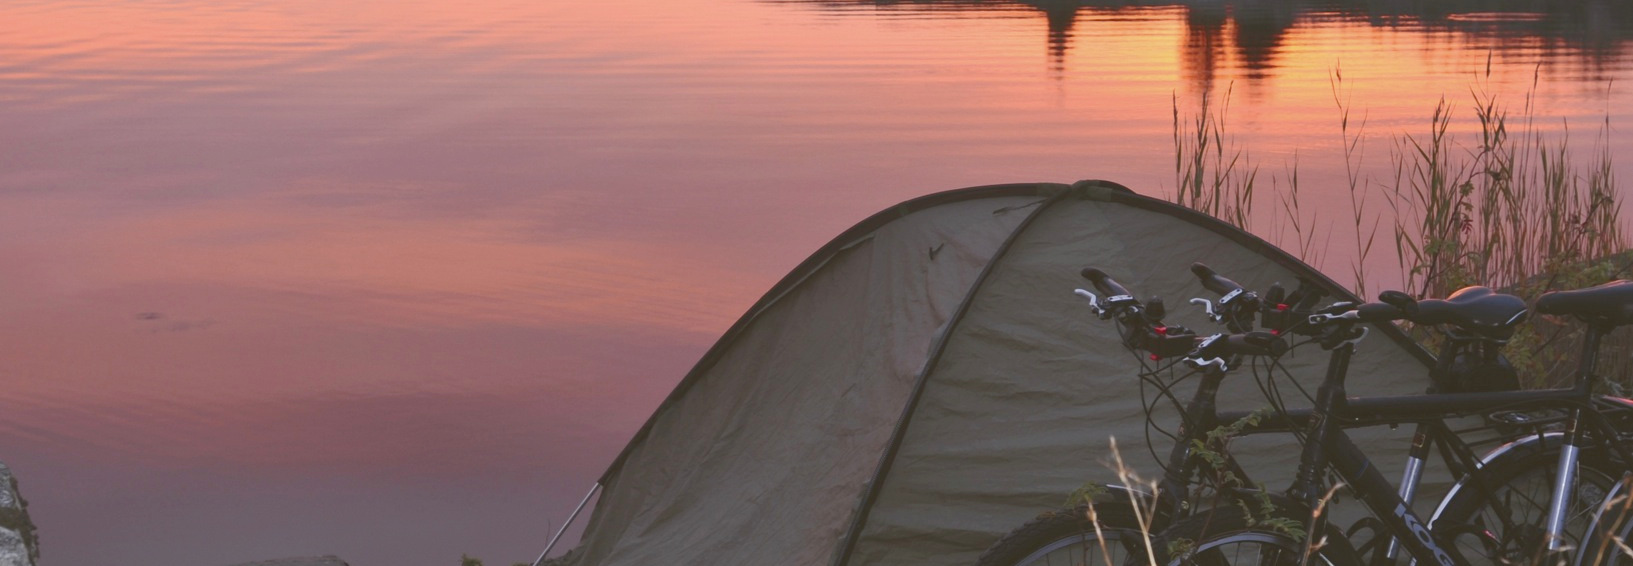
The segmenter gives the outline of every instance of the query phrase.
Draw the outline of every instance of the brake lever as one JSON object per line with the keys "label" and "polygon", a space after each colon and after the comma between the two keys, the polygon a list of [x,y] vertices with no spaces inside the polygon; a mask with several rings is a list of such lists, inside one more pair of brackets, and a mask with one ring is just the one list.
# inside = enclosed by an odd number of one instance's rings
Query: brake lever
{"label": "brake lever", "polygon": [[1215,364],[1221,372],[1227,372],[1229,369],[1225,360],[1217,357],[1204,359],[1188,357],[1182,360],[1188,366],[1197,369],[1204,368]]}
{"label": "brake lever", "polygon": [[1098,298],[1094,293],[1084,289],[1078,288],[1074,290],[1074,294],[1085,298],[1089,301],[1091,310],[1095,315],[1104,320],[1109,317],[1108,311],[1101,305]]}
{"label": "brake lever", "polygon": [[1208,299],[1198,297],[1190,299],[1188,303],[1201,305],[1204,309],[1208,318],[1215,323],[1223,321],[1223,315],[1216,311],[1214,302]]}
{"label": "brake lever", "polygon": [[1308,316],[1307,321],[1311,326],[1320,326],[1336,320],[1358,320],[1359,312],[1354,309],[1355,303],[1348,301],[1340,301],[1325,307],[1319,312]]}
{"label": "brake lever", "polygon": [[1313,314],[1308,317],[1308,323],[1314,326],[1321,326],[1333,321],[1350,320],[1358,320],[1358,311],[1351,310],[1336,314],[1323,313]]}
{"label": "brake lever", "polygon": [[[1352,348],[1368,335],[1370,328],[1366,326],[1362,326],[1352,329],[1357,332],[1353,337],[1338,341],[1325,349],[1332,350],[1347,345],[1351,346]],[[1323,344],[1324,348],[1327,345]]]}
{"label": "brake lever", "polygon": [[1198,369],[1216,365],[1222,373],[1229,370],[1227,363],[1222,357],[1205,358],[1201,357],[1208,347],[1225,335],[1215,334],[1204,339],[1182,360],[1187,366]]}

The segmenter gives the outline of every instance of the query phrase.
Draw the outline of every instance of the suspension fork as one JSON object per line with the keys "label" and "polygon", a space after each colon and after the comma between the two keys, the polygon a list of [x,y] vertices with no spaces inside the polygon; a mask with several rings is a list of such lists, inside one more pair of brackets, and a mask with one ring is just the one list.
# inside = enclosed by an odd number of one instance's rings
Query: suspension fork
{"label": "suspension fork", "polygon": [[1561,551],[1565,543],[1563,534],[1575,490],[1577,472],[1583,436],[1580,432],[1579,422],[1581,418],[1582,408],[1572,408],[1564,441],[1557,464],[1554,484],[1545,523],[1545,532],[1547,539],[1547,550],[1551,553]]}
{"label": "suspension fork", "polygon": [[[1563,534],[1575,490],[1581,448],[1586,441],[1580,426],[1585,412],[1580,405],[1571,409],[1557,466],[1553,490],[1544,524],[1548,551],[1552,553],[1562,551],[1566,543]],[[1583,353],[1575,385],[1585,402],[1591,394],[1592,380],[1598,352],[1605,329],[1595,324],[1590,324],[1584,342]]]}
{"label": "suspension fork", "polygon": [[[1430,452],[1429,436],[1431,432],[1437,435],[1444,433],[1445,425],[1439,421],[1433,421],[1433,425],[1429,422],[1420,422],[1416,425],[1404,472],[1400,483],[1399,494],[1405,505],[1410,507],[1414,504],[1415,498],[1421,479],[1425,462]],[[1391,536],[1385,556],[1387,559],[1386,563],[1393,563],[1400,553],[1401,547],[1400,540]]]}

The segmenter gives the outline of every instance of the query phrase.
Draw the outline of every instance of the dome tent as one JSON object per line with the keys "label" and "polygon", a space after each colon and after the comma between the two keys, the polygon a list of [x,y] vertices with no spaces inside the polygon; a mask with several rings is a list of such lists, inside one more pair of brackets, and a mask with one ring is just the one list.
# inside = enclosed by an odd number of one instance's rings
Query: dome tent
{"label": "dome tent", "polygon": [[[909,201],[870,217],[824,246],[777,284],[712,347],[640,430],[600,480],[602,490],[572,563],[586,565],[723,564],[857,565],[878,564],[971,564],[985,548],[1041,511],[1060,506],[1085,481],[1107,481],[1108,437],[1118,437],[1131,466],[1155,476],[1158,466],[1146,449],[1136,363],[1120,345],[1113,324],[1096,319],[1072,289],[1087,286],[1077,273],[1085,266],[1100,267],[1141,296],[1170,297],[1169,321],[1205,332],[1216,327],[1181,299],[1205,295],[1186,267],[1199,260],[1252,289],[1308,277],[1342,298],[1348,294],[1310,267],[1254,236],[1187,208],[1140,196],[1112,182],[1085,181],[1070,185],[1045,183],[986,186],[938,193]],[[1392,327],[1362,343],[1349,374],[1353,394],[1421,393],[1428,355]],[[1240,440],[1235,451],[1253,471],[1296,467],[1291,438],[1267,435]],[[1226,383],[1221,408],[1251,409],[1264,403],[1246,379]],[[1316,352],[1293,357],[1286,366],[1306,384],[1319,381],[1327,356]],[[1168,440],[1158,437],[1155,450],[1165,454]]]}

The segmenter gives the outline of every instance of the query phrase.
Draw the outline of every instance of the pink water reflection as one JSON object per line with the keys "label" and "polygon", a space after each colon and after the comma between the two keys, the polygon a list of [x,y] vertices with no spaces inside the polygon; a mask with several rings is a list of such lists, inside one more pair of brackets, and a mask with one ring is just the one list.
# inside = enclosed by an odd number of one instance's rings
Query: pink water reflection
{"label": "pink water reflection", "polygon": [[926,192],[986,183],[1106,177],[1152,193],[1171,183],[1171,102],[1236,84],[1235,126],[1270,170],[1299,148],[1307,186],[1331,186],[1343,169],[1319,151],[1337,144],[1328,74],[1338,63],[1378,132],[1419,127],[1440,95],[1462,96],[1498,36],[1490,87],[1517,98],[1542,66],[1539,107],[1585,124],[1628,101],[1626,45],[1588,54],[1543,35],[1496,36],[1460,29],[1375,26],[1350,17],[1299,16],[1266,41],[1242,41],[1241,21],[1201,18],[1185,7],[1085,6],[1061,18],[1025,5],[820,3],[714,0],[629,4],[419,1],[409,2],[29,2],[0,6],[0,318],[0,457],[18,471],[43,533],[48,564],[146,563],[208,566],[297,554],[337,553],[356,563],[452,563],[463,552],[500,564],[533,558],[548,534],[697,357],[776,279],[833,235],[872,212]]}

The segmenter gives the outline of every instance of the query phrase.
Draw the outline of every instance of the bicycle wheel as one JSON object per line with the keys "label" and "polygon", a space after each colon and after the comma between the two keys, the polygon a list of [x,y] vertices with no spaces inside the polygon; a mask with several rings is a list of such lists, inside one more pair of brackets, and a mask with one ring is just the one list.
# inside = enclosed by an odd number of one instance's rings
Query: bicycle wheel
{"label": "bicycle wheel", "polygon": [[1597,519],[1594,534],[1583,548],[1576,563],[1579,566],[1601,565],[1606,566],[1633,566],[1633,499],[1629,496],[1633,488],[1633,476],[1626,476],[1607,497],[1606,504]]}
{"label": "bicycle wheel", "polygon": [[[1238,507],[1226,506],[1177,522],[1162,533],[1155,545],[1164,563],[1170,566],[1234,566],[1238,564],[1258,566],[1301,566],[1306,552],[1305,540],[1265,526],[1267,517],[1251,517]],[[1328,531],[1310,559],[1310,564],[1327,564],[1331,566],[1356,566],[1361,562],[1346,537],[1329,524]],[[1280,517],[1302,523],[1305,518],[1287,511],[1278,511]]]}
{"label": "bicycle wheel", "polygon": [[[1263,517],[1255,520],[1244,511],[1233,506],[1227,506],[1175,523],[1158,538],[1156,546],[1163,563],[1172,566],[1300,566],[1307,551],[1305,540],[1267,527]],[[1323,540],[1308,563],[1331,566],[1355,566],[1361,563],[1349,541],[1330,524]],[[1290,519],[1302,524],[1304,520],[1299,514],[1285,511],[1278,512],[1278,517]]]}
{"label": "bicycle wheel", "polygon": [[[1464,479],[1448,497],[1430,527],[1438,539],[1445,540],[1470,564],[1539,564],[1547,558],[1545,522],[1556,477],[1559,451],[1556,445],[1550,448],[1532,448],[1519,453],[1506,454],[1482,468],[1485,489],[1480,489],[1473,479]],[[1563,536],[1565,548],[1573,552],[1586,542],[1597,512],[1621,475],[1600,452],[1584,450],[1580,458]]]}
{"label": "bicycle wheel", "polygon": [[1101,502],[1095,504],[1095,512],[1100,524],[1098,532],[1090,520],[1087,505],[1045,513],[1002,538],[978,559],[977,566],[1086,566],[1095,565],[1122,566],[1132,557],[1145,557],[1145,538],[1131,508],[1126,504]]}

